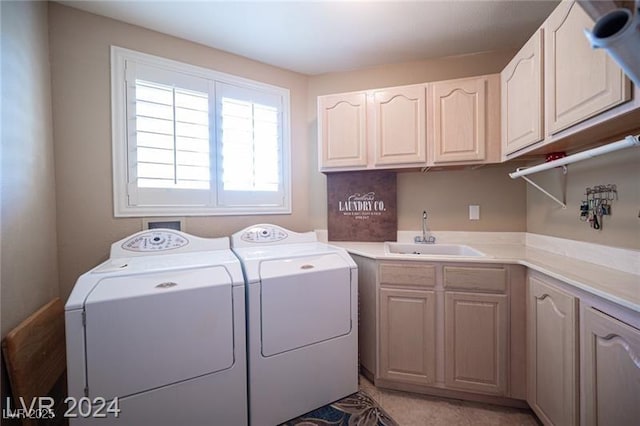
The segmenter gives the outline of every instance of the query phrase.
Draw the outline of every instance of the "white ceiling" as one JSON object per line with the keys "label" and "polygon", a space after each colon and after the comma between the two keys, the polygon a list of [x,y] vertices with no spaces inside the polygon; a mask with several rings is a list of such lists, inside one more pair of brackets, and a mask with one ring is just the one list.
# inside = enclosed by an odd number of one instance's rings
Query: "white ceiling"
{"label": "white ceiling", "polygon": [[500,0],[396,1],[369,1],[252,1],[60,1],[66,5],[199,43],[272,65],[306,74],[317,74],[476,52],[517,48],[523,45],[558,3],[558,0]]}

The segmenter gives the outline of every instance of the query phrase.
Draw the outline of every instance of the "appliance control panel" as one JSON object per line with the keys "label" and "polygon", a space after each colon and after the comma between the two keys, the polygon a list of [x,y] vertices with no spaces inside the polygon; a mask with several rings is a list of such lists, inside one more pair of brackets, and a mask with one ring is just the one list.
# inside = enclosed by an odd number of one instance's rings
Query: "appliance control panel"
{"label": "appliance control panel", "polygon": [[202,238],[179,231],[170,229],[161,228],[141,231],[115,242],[111,246],[110,255],[110,259],[118,259],[138,257],[168,255],[225,250],[230,249],[229,237],[211,238]]}
{"label": "appliance control panel", "polygon": [[272,226],[254,226],[256,227],[249,228],[243,231],[241,235],[241,240],[250,243],[272,243],[286,239],[288,236],[287,232],[281,228]]}
{"label": "appliance control panel", "polygon": [[150,231],[136,234],[132,237],[121,244],[122,249],[134,252],[154,252],[178,249],[189,244],[189,240],[182,235],[174,232],[164,230],[158,231]]}
{"label": "appliance control panel", "polygon": [[278,245],[301,243],[308,243],[317,242],[317,236],[315,232],[308,232],[300,233],[289,230],[273,224],[256,224],[235,233],[231,236],[231,244],[233,248],[251,247],[256,248],[257,246]]}

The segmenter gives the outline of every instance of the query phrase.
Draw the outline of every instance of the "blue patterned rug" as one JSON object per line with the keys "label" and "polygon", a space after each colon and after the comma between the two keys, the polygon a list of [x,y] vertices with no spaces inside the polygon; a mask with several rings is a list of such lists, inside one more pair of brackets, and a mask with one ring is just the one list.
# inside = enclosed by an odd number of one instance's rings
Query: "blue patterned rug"
{"label": "blue patterned rug", "polygon": [[396,422],[366,393],[360,391],[354,394],[328,405],[324,406],[306,414],[283,424],[282,426],[393,426],[398,426]]}

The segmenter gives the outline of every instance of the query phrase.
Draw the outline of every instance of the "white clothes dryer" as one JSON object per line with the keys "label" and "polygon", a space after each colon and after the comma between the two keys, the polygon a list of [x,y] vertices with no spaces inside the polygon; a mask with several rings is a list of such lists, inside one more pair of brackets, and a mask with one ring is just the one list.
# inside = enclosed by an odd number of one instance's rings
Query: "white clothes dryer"
{"label": "white clothes dryer", "polygon": [[[163,229],[139,232],[112,245],[110,259],[79,277],[65,306],[68,382],[69,395],[75,402],[84,401],[74,412],[71,424],[161,425],[201,425],[210,424],[234,426],[247,424],[245,293],[241,265],[230,249],[228,238],[204,239],[176,231]],[[87,402],[92,402],[94,412],[88,413]],[[117,401],[118,417],[113,409],[112,401]],[[107,402],[106,407],[99,407],[103,400]]]}
{"label": "white clothes dryer", "polygon": [[274,225],[260,224],[245,229],[232,236],[232,249],[241,260],[246,280],[247,304],[249,411],[251,426],[274,426],[358,391],[357,328],[357,266],[345,250],[318,242],[315,233],[296,233]]}

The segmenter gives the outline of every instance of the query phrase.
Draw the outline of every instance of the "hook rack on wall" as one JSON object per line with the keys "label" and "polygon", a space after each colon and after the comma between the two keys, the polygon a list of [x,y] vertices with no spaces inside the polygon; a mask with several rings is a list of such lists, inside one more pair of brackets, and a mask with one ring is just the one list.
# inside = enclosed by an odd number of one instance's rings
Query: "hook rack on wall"
{"label": "hook rack on wall", "polygon": [[602,146],[551,161],[532,167],[523,167],[519,168],[514,172],[508,174],[513,179],[521,177],[534,187],[542,192],[556,202],[561,205],[563,209],[566,209],[566,201],[560,200],[538,185],[525,176],[557,167],[563,167],[563,176],[566,177],[567,171],[566,165],[605,154],[627,148],[632,147],[640,147],[640,135],[633,136],[629,135],[625,139]]}
{"label": "hook rack on wall", "polygon": [[580,210],[580,221],[589,222],[592,228],[598,230],[602,229],[603,220],[603,216],[611,215],[611,210],[612,202],[618,200],[618,194],[616,184],[610,184],[606,185],[599,185],[586,188],[585,194],[587,199],[581,201]]}

